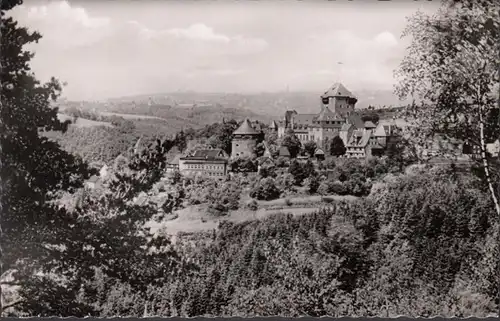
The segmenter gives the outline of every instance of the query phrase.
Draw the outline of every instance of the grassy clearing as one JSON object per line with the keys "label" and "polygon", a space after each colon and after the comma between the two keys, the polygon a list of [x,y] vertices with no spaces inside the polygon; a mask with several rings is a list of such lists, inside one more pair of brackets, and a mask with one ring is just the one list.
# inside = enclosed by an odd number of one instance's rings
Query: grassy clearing
{"label": "grassy clearing", "polygon": [[212,217],[207,214],[206,206],[191,206],[175,212],[178,217],[172,220],[157,222],[150,222],[148,225],[155,231],[161,229],[165,229],[168,234],[175,235],[180,232],[195,232],[212,230],[217,228],[220,221],[244,222],[243,221],[262,219],[271,215],[281,214],[304,215],[312,213],[316,211],[320,208],[327,205],[328,201],[324,200],[336,201],[345,200],[352,201],[357,199],[357,197],[332,195],[333,196],[314,196],[290,198],[291,204],[287,205],[287,202],[285,198],[269,201],[259,201],[259,210],[253,211],[242,208],[231,212],[227,215],[219,218]]}
{"label": "grassy clearing", "polygon": [[285,206],[290,207],[291,204],[296,206],[301,205],[310,205],[314,206],[325,201],[338,201],[342,200],[351,201],[358,199],[358,197],[353,196],[349,195],[345,196],[333,195],[329,195],[325,196],[306,196],[298,197],[282,198],[270,201],[258,201],[259,207],[270,207]]}

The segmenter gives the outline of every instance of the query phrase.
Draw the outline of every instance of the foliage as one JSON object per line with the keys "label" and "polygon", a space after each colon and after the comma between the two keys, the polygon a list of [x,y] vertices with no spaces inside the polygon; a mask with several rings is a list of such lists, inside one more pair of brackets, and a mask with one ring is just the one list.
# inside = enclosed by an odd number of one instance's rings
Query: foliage
{"label": "foliage", "polygon": [[314,168],[314,167],[313,163],[309,160],[308,159],[306,163],[301,163],[296,160],[292,160],[290,164],[289,171],[289,173],[293,175],[294,179],[294,184],[299,186],[300,185],[301,185],[306,178],[314,176],[317,174]]}
{"label": "foliage", "polygon": [[249,157],[237,157],[239,158],[234,158],[230,160],[230,161],[229,168],[230,166],[232,172],[256,172],[258,167],[257,162],[257,161]]}
{"label": "foliage", "polygon": [[211,210],[219,215],[227,213],[231,210],[236,210],[239,206],[240,196],[242,191],[240,186],[230,181],[226,182],[222,182],[218,181],[215,189],[211,191],[207,198],[207,202],[209,203],[209,210]]}
{"label": "foliage", "polygon": [[339,136],[334,136],[336,137],[333,137],[330,143],[330,154],[333,156],[340,156],[345,155],[346,151],[346,148],[343,141]]}
{"label": "foliage", "polygon": [[376,124],[379,122],[380,116],[375,112],[368,112],[361,116],[361,120],[364,122],[369,121],[374,122],[372,123]]}
{"label": "foliage", "polygon": [[277,187],[274,179],[270,178],[262,178],[259,182],[250,192],[250,197],[254,198],[258,200],[271,200],[276,199],[280,197],[280,191]]}
{"label": "foliage", "polygon": [[[0,136],[1,155],[0,170],[2,189],[0,202],[1,206],[1,275],[10,270],[19,270],[13,275],[15,282],[23,285],[36,283],[35,277],[30,276],[29,271],[61,267],[64,261],[54,256],[51,246],[57,245],[64,242],[64,237],[71,229],[71,215],[54,203],[59,191],[74,192],[93,173],[81,159],[62,150],[59,145],[40,135],[40,130],[66,132],[69,122],[61,123],[57,117],[57,109],[50,106],[62,90],[60,85],[54,78],[47,83],[41,85],[30,71],[29,63],[34,54],[23,49],[23,45],[38,41],[41,36],[37,33],[18,26],[17,22],[10,17],[6,17],[5,11],[18,4],[18,1],[6,1],[1,3],[1,65],[0,78],[2,82]],[[17,307],[22,309],[31,303],[30,298],[23,296],[17,303]],[[22,260],[30,263],[25,265],[21,264]],[[2,314],[5,307],[1,306]]]}
{"label": "foliage", "polygon": [[259,207],[258,204],[258,202],[254,199],[250,200],[250,201],[246,203],[245,207],[250,210],[253,211],[257,211]]}
{"label": "foliage", "polygon": [[313,141],[309,141],[304,144],[304,149],[306,152],[310,157],[314,157],[315,152],[317,148],[317,146],[315,142]]}
{"label": "foliage", "polygon": [[305,179],[303,184],[307,187],[307,190],[309,194],[316,194],[320,185],[320,181],[318,177],[316,176],[309,176],[309,177]]}
{"label": "foliage", "polygon": [[[411,118],[410,136],[414,145],[421,147],[420,151],[428,149],[434,137],[438,135],[468,143],[478,147],[482,152],[480,159],[485,172],[485,177],[497,213],[500,217],[499,196],[493,185],[493,181],[498,181],[498,176],[493,176],[490,159],[485,154],[486,144],[500,137],[500,121],[497,103],[500,78],[499,77],[498,59],[500,52],[500,13],[498,2],[493,0],[479,1],[466,0],[461,2],[448,0],[444,2],[438,13],[432,17],[420,12],[412,17],[408,26],[403,35],[413,37],[407,56],[403,60],[397,74],[400,80],[397,91],[401,98],[410,97],[414,99],[414,103],[406,109],[405,117]],[[422,159],[424,153],[418,153]]]}
{"label": "foliage", "polygon": [[276,184],[278,188],[282,193],[283,195],[287,195],[292,194],[296,192],[295,184],[295,180],[292,174],[288,173],[285,173],[278,175],[275,180]]}
{"label": "foliage", "polygon": [[298,155],[300,151],[302,146],[300,141],[294,133],[293,130],[288,130],[285,134],[281,139],[280,146],[285,147],[287,147],[291,157],[294,158]]}
{"label": "foliage", "polygon": [[289,166],[290,163],[288,159],[284,157],[278,157],[276,160],[275,165],[280,168],[284,168]]}
{"label": "foliage", "polygon": [[[238,125],[236,121],[232,120],[231,121],[225,122],[221,124],[218,123],[211,126],[207,129],[207,132],[205,137],[209,137],[209,143],[212,148],[218,148],[223,149],[226,153],[231,154],[232,138],[233,132],[237,129]],[[208,134],[213,134],[209,136]]]}

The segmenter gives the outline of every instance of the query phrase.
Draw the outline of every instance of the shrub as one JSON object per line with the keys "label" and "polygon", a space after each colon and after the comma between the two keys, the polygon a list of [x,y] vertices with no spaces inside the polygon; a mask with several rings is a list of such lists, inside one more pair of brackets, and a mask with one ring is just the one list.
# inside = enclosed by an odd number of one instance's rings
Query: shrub
{"label": "shrub", "polygon": [[274,179],[270,178],[265,178],[260,181],[250,192],[250,196],[259,200],[273,200],[279,198],[281,192],[276,185]]}
{"label": "shrub", "polygon": [[245,207],[249,210],[253,211],[257,211],[259,207],[258,204],[258,202],[254,199],[250,200],[250,201],[246,203]]}
{"label": "shrub", "polygon": [[336,182],[331,182],[328,187],[329,187],[329,193],[334,194],[341,195],[345,195],[349,192],[348,191],[346,187],[345,184],[339,181],[334,181]]}

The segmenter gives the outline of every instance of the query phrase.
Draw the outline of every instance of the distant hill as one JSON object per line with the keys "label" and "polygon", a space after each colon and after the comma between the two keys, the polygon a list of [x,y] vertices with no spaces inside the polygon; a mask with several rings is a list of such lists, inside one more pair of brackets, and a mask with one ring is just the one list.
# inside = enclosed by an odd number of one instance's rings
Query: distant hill
{"label": "distant hill", "polygon": [[[185,109],[190,110],[196,114],[195,110],[199,110],[202,115],[204,110],[209,112],[226,110],[226,113],[238,115],[242,113],[249,117],[257,117],[254,114],[275,118],[281,117],[287,109],[293,109],[303,113],[313,113],[319,110],[321,91],[317,92],[284,92],[245,94],[229,93],[205,93],[187,92],[154,94],[117,98],[108,100],[106,104],[112,111],[124,109],[131,110],[130,104],[134,104],[142,111],[154,105],[155,113],[160,109],[174,109],[180,116],[185,114],[178,109]],[[363,90],[365,91],[353,92],[358,98],[357,108],[364,109],[370,106],[380,107],[397,106],[407,103],[400,101],[390,90],[384,91],[379,90],[375,91]],[[153,110],[149,109],[145,114],[150,115]]]}
{"label": "distant hill", "polygon": [[220,104],[211,104],[207,103],[198,105],[187,105],[186,103],[174,105],[169,105],[154,103],[133,99],[128,100],[109,102],[75,102],[67,101],[59,104],[60,112],[64,113],[69,110],[79,109],[109,117],[113,115],[123,118],[133,120],[153,120],[153,119],[165,121],[174,132],[186,127],[199,128],[216,122],[220,122],[224,119],[228,120],[230,119],[241,120],[248,118],[265,122],[269,121],[269,115],[257,113],[246,108],[232,107],[227,107]]}

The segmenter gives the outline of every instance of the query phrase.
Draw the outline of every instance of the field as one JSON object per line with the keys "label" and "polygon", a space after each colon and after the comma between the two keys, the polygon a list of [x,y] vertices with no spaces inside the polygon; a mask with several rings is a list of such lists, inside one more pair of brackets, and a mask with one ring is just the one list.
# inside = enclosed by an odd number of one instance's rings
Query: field
{"label": "field", "polygon": [[218,218],[210,217],[206,212],[206,206],[191,206],[175,212],[176,218],[159,222],[150,222],[146,225],[151,227],[153,231],[163,230],[170,235],[174,235],[180,232],[194,232],[207,231],[217,229],[219,222],[223,221],[242,222],[252,220],[259,220],[273,215],[289,213],[295,216],[309,214],[315,212],[321,208],[327,206],[329,202],[342,200],[353,201],[358,197],[350,196],[345,196],[332,195],[323,197],[319,196],[297,197],[291,198],[282,198],[271,201],[258,201],[259,209],[255,211],[244,209],[240,209],[232,211],[228,215]]}

